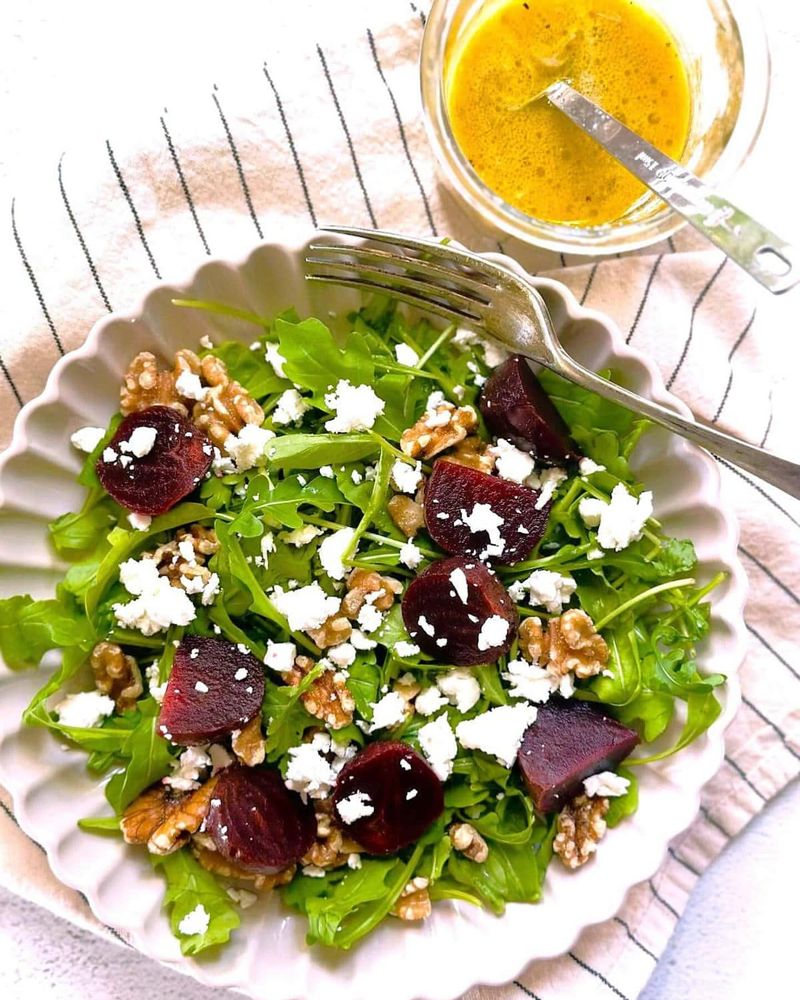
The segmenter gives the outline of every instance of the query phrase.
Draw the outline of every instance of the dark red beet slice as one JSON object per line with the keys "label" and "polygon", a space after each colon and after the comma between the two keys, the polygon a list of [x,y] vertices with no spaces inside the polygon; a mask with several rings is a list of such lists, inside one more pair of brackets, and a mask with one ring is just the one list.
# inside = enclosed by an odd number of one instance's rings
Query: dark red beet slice
{"label": "dark red beet slice", "polygon": [[[544,534],[551,505],[549,500],[540,511],[535,508],[539,492],[528,487],[443,459],[436,462],[425,491],[425,516],[427,529],[432,539],[447,552],[495,560],[505,564],[513,564],[526,558]],[[492,513],[504,520],[498,527],[500,542],[484,530],[473,531],[463,517],[472,518],[475,504],[489,505]]]}
{"label": "dark red beet slice", "polygon": [[210,637],[189,636],[182,639],[177,649],[158,721],[158,731],[179,745],[200,745],[220,739],[236,729],[240,729],[261,710],[265,686],[263,666],[256,657],[241,651],[229,642]]}
{"label": "dark red beet slice", "polygon": [[533,454],[544,464],[557,465],[578,460],[580,456],[569,435],[568,428],[533,373],[526,359],[519,355],[513,355],[495,370],[484,385],[479,402],[480,409],[489,430],[495,437],[507,439],[516,446]]}
{"label": "dark red beet slice", "polygon": [[[518,617],[514,603],[501,583],[478,561],[456,556],[433,562],[409,584],[402,600],[402,615],[409,634],[422,650],[443,662],[464,666],[494,662],[509,649],[516,633]],[[508,624],[507,632],[498,645],[489,644],[485,650],[479,647],[496,638],[490,634],[481,641],[481,632],[485,622],[496,615]],[[462,572],[455,577],[462,590],[466,582],[466,601],[462,600],[452,574],[458,570]]]}
{"label": "dark red beet slice", "polygon": [[583,778],[612,768],[629,755],[639,741],[638,734],[609,716],[599,707],[589,702],[555,697],[539,707],[536,720],[525,733],[518,755],[518,761],[523,779],[537,811],[544,813],[559,809],[581,791]]}
{"label": "dark red beet slice", "polygon": [[[110,463],[101,456],[96,465],[97,474],[106,492],[122,506],[133,512],[146,515],[157,515],[165,512],[194,490],[207,472],[212,462],[213,448],[207,436],[190,421],[169,407],[155,406],[131,414],[124,419],[108,446],[116,456]],[[145,455],[137,457],[121,448],[137,428],[155,428],[156,436],[152,449]]]}
{"label": "dark red beet slice", "polygon": [[[361,845],[371,854],[387,854],[395,852],[419,838],[443,812],[444,804],[442,783],[424,759],[409,746],[399,741],[371,743],[345,765],[338,778],[333,797],[335,819]],[[338,808],[341,801],[359,793],[369,798],[363,802],[374,810],[368,815],[347,823]]]}
{"label": "dark red beet slice", "polygon": [[218,851],[224,858],[251,872],[268,873],[280,870],[297,861],[309,850],[316,836],[316,821],[313,806],[302,802],[300,797],[286,787],[278,770],[271,768],[253,768],[233,764],[220,772],[205,822],[205,832],[211,836]]}

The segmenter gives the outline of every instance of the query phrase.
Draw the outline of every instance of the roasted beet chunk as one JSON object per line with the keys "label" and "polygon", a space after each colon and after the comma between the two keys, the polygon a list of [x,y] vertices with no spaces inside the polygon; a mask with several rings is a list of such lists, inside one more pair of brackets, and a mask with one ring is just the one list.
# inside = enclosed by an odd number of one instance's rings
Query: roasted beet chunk
{"label": "roasted beet chunk", "polygon": [[158,722],[158,731],[180,745],[199,745],[223,738],[234,730],[240,729],[261,710],[265,685],[263,666],[257,658],[240,650],[229,642],[209,637],[189,636],[182,639],[176,651]]}
{"label": "roasted beet chunk", "polygon": [[260,873],[273,873],[295,863],[310,849],[316,835],[316,821],[313,806],[303,803],[297,794],[287,789],[278,770],[271,768],[253,768],[231,765],[219,774],[205,823],[205,832],[213,839],[215,847],[222,857],[249,871]]}
{"label": "roasted beet chunk", "polygon": [[526,359],[519,355],[514,355],[497,368],[484,385],[479,402],[480,409],[488,428],[495,437],[508,440],[518,447],[531,453],[543,464],[558,465],[577,460],[579,455],[563,420],[535,377]]}
{"label": "roasted beet chunk", "polygon": [[509,649],[516,633],[518,617],[514,603],[505,589],[482,563],[462,557],[453,557],[435,561],[408,585],[402,601],[403,620],[409,633],[422,650],[443,662],[464,666],[494,662]]}
{"label": "roasted beet chunk", "polygon": [[444,806],[442,783],[428,764],[410,746],[398,741],[371,743],[345,765],[338,778],[333,797],[336,821],[371,854],[387,854],[395,852],[419,838],[442,813]]}
{"label": "roasted beet chunk", "polygon": [[195,489],[211,466],[213,449],[208,437],[190,421],[169,407],[155,406],[131,414],[124,419],[96,465],[97,474],[104,488],[115,501],[132,512],[147,515],[163,514]]}
{"label": "roasted beet chunk", "polygon": [[605,714],[600,707],[588,702],[556,697],[539,707],[536,720],[526,731],[517,757],[523,779],[537,811],[544,813],[558,810],[582,790],[583,778],[612,768],[630,754],[639,741],[637,733]]}
{"label": "roasted beet chunk", "polygon": [[513,564],[526,558],[543,535],[551,506],[550,501],[537,510],[538,491],[475,469],[442,459],[437,462],[425,490],[425,516],[427,529],[432,539],[447,552],[484,559],[488,558],[506,564]]}

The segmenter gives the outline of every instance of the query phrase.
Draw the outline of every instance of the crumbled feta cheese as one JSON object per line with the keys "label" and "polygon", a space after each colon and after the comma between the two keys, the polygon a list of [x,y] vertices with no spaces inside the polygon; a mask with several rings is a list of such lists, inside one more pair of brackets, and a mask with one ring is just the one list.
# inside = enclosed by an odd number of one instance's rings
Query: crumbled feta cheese
{"label": "crumbled feta cheese", "polygon": [[245,424],[237,435],[230,433],[224,442],[224,449],[233,460],[237,471],[242,472],[261,464],[266,460],[266,451],[268,442],[275,437],[274,432],[254,424]]}
{"label": "crumbled feta cheese", "polygon": [[449,578],[457,595],[463,604],[467,605],[468,599],[468,581],[462,568],[458,567],[450,573]]}
{"label": "crumbled feta cheese", "polygon": [[91,728],[96,726],[105,718],[113,713],[115,706],[113,699],[95,690],[87,692],[80,692],[66,696],[55,708],[60,723],[65,726],[80,728]]}
{"label": "crumbled feta cheese", "polygon": [[345,554],[351,546],[356,531],[350,527],[344,527],[326,537],[319,547],[318,554],[323,568],[330,578],[337,581],[343,579],[347,571],[343,561]]}
{"label": "crumbled feta cheese", "polygon": [[212,761],[205,748],[192,746],[186,749],[173,764],[173,773],[163,778],[163,784],[179,791],[189,791],[200,787],[200,776],[207,768],[211,767]]}
{"label": "crumbled feta cheese", "polygon": [[212,350],[214,345],[209,335],[205,334],[199,338],[199,345],[203,348],[207,350]]}
{"label": "crumbled feta cheese", "polygon": [[329,465],[325,465],[319,468],[320,475],[324,478],[332,479],[336,477],[333,468]]}
{"label": "crumbled feta cheese", "polygon": [[207,394],[208,389],[203,387],[199,376],[189,370],[185,370],[180,373],[175,382],[175,388],[179,395],[186,398],[194,400],[203,400]]}
{"label": "crumbled feta cheese", "polygon": [[451,776],[453,766],[453,760],[457,753],[457,745],[455,736],[445,713],[435,720],[421,727],[418,734],[420,746],[431,767],[442,782]]}
{"label": "crumbled feta cheese", "polygon": [[148,530],[152,522],[152,517],[149,515],[144,515],[132,512],[126,517],[133,530],[144,531]]}
{"label": "crumbled feta cheese", "polygon": [[440,676],[436,680],[437,687],[453,706],[460,712],[464,713],[470,710],[477,703],[481,696],[481,689],[478,681],[468,668],[458,667]]}
{"label": "crumbled feta cheese", "polygon": [[596,548],[594,548],[589,550],[586,554],[587,560],[592,561],[603,558],[604,554],[603,550]]}
{"label": "crumbled feta cheese", "polygon": [[240,889],[233,887],[226,887],[226,894],[243,910],[247,909],[254,905],[258,900],[257,894],[244,889]]}
{"label": "crumbled feta cheese", "polygon": [[485,651],[502,645],[508,634],[509,628],[509,624],[507,620],[501,616],[497,615],[492,615],[483,622],[479,633],[477,645],[479,651]]}
{"label": "crumbled feta cheese", "polygon": [[559,678],[551,674],[544,668],[521,659],[508,661],[508,671],[501,674],[502,679],[510,684],[510,697],[522,698],[535,703],[544,703],[559,686]]}
{"label": "crumbled feta cheese", "polygon": [[456,735],[462,746],[466,749],[480,750],[496,757],[505,767],[512,767],[526,729],[536,720],[537,710],[533,705],[520,704],[512,706],[502,706],[488,710],[475,718],[461,722],[456,728]]}
{"label": "crumbled feta cheese", "polygon": [[306,524],[299,528],[281,534],[281,539],[288,544],[298,548],[308,544],[316,537],[324,533],[322,530],[314,525]]}
{"label": "crumbled feta cheese", "polygon": [[485,363],[488,367],[493,368],[497,367],[503,363],[510,356],[508,351],[500,345],[492,341],[486,340],[482,338],[477,338],[483,350]]}
{"label": "crumbled feta cheese", "polygon": [[426,402],[426,414],[435,414],[438,408],[443,405],[449,405],[445,399],[444,392],[441,390],[434,390],[429,395]]}
{"label": "crumbled feta cheese", "polygon": [[111,464],[115,462],[118,457],[118,453],[114,449],[110,447],[106,447],[102,453],[102,460],[104,463]]}
{"label": "crumbled feta cheese", "polygon": [[145,673],[150,694],[158,704],[161,704],[167,687],[167,682],[159,683],[160,670],[158,661],[155,661],[147,666]]}
{"label": "crumbled feta cheese", "polygon": [[369,650],[375,648],[377,641],[370,639],[359,629],[353,629],[350,636],[350,643],[358,650]]}
{"label": "crumbled feta cheese", "polygon": [[262,537],[260,543],[260,549],[265,569],[268,564],[270,554],[275,552],[275,544],[273,532],[266,532]]}
{"label": "crumbled feta cheese", "polygon": [[535,504],[535,509],[542,510],[550,500],[560,484],[568,478],[565,470],[557,468],[548,468],[529,477],[527,483],[531,487],[539,490],[540,494]]}
{"label": "crumbled feta cheese", "polygon": [[324,878],[327,872],[321,867],[314,865],[306,865],[302,867],[302,875],[307,877],[318,878]]}
{"label": "crumbled feta cheese", "polygon": [[524,483],[533,473],[535,464],[532,455],[518,448],[508,441],[500,437],[494,445],[490,445],[487,449],[487,454],[495,458],[495,468],[501,477],[519,484]]}
{"label": "crumbled feta cheese", "polygon": [[359,819],[367,817],[374,814],[374,807],[371,803],[369,795],[363,792],[356,791],[339,801],[336,807],[340,817],[345,824],[351,824],[355,822]]}
{"label": "crumbled feta cheese", "polygon": [[157,435],[156,428],[148,426],[138,426],[133,431],[128,440],[119,442],[119,451],[131,454],[137,457],[143,457],[150,453],[155,443]]}
{"label": "crumbled feta cheese", "polygon": [[117,603],[112,606],[117,621],[125,627],[136,629],[146,635],[152,635],[173,625],[187,626],[196,617],[196,610],[192,602],[183,589],[172,586],[168,578],[159,575],[155,560],[144,558],[140,560],[128,559],[120,565],[120,580],[126,590],[137,599],[126,603]]}
{"label": "crumbled feta cheese", "polygon": [[396,642],[393,648],[393,652],[397,655],[404,658],[412,657],[418,655],[420,651],[420,647],[413,643],[402,640]]}
{"label": "crumbled feta cheese", "polygon": [[370,386],[364,385],[353,386],[349,380],[339,380],[335,390],[325,395],[325,404],[336,412],[336,416],[325,423],[325,430],[334,433],[342,433],[367,430],[373,426],[377,417],[383,413],[385,404]]}
{"label": "crumbled feta cheese", "polygon": [[516,603],[521,603],[526,596],[530,605],[543,607],[552,614],[560,613],[564,605],[568,604],[577,587],[576,581],[557,572],[545,570],[535,570],[524,580],[515,581],[508,589],[509,594]]}
{"label": "crumbled feta cheese", "polygon": [[271,598],[278,611],[285,616],[292,631],[317,628],[329,617],[339,610],[340,602],[339,598],[328,596],[315,580],[312,584],[290,591],[284,591],[282,587],[273,588]]}
{"label": "crumbled feta cheese", "polygon": [[583,782],[585,793],[588,797],[616,797],[626,794],[630,784],[630,780],[611,771],[606,771],[586,777]]}
{"label": "crumbled feta cheese", "polygon": [[416,569],[422,560],[423,556],[421,550],[413,541],[410,540],[403,544],[399,551],[399,561],[409,569]]}
{"label": "crumbled feta cheese", "polygon": [[287,360],[281,355],[277,344],[268,342],[265,346],[265,359],[271,366],[276,375],[281,378],[287,378],[284,368]]}
{"label": "crumbled feta cheese", "polygon": [[419,355],[415,350],[405,343],[401,343],[395,346],[395,354],[398,364],[408,367],[416,367],[419,361]]}
{"label": "crumbled feta cheese", "polygon": [[579,514],[589,528],[598,526],[597,539],[601,548],[620,551],[641,537],[646,523],[653,513],[652,492],[646,490],[637,498],[631,495],[622,483],[615,486],[609,503],[591,498],[583,498],[578,505]]}
{"label": "crumbled feta cheese", "polygon": [[397,725],[405,719],[406,700],[398,692],[388,692],[379,701],[372,704],[372,721],[366,732],[373,733],[383,728],[387,728]]}
{"label": "crumbled feta cheese", "polygon": [[196,555],[194,545],[191,537],[184,537],[178,544],[178,551],[181,559],[191,566],[196,565]]}
{"label": "crumbled feta cheese", "polygon": [[215,774],[226,767],[231,765],[234,761],[233,757],[223,745],[219,744],[212,744],[207,751],[210,758],[212,767],[212,774]]}
{"label": "crumbled feta cheese", "polygon": [[448,703],[448,699],[441,693],[437,686],[430,686],[419,693],[414,702],[415,710],[421,715],[427,717],[433,714]]}
{"label": "crumbled feta cheese", "polygon": [[201,596],[201,605],[206,606],[211,604],[219,593],[221,588],[220,579],[217,573],[211,573],[209,578],[203,588]]}
{"label": "crumbled feta cheese", "polygon": [[435,636],[435,628],[427,619],[423,614],[418,619],[418,624],[424,633],[430,637]]}
{"label": "crumbled feta cheese", "polygon": [[86,426],[75,431],[70,438],[71,443],[76,449],[88,454],[95,450],[106,433],[106,429],[98,427]]}
{"label": "crumbled feta cheese", "polygon": [[361,858],[359,853],[353,852],[348,855],[347,861],[347,865],[350,869],[354,870],[358,870],[362,867],[362,863]]}
{"label": "crumbled feta cheese", "polygon": [[285,783],[288,788],[299,793],[305,802],[308,798],[323,799],[328,796],[336,780],[336,772],[325,755],[330,749],[331,739],[324,733],[315,735],[312,741],[289,749],[289,762],[286,772]]}
{"label": "crumbled feta cheese", "polygon": [[293,668],[297,654],[297,648],[295,644],[291,642],[275,642],[271,640],[267,640],[267,646],[264,661],[265,665],[281,674],[289,671]]}
{"label": "crumbled feta cheese", "polygon": [[423,477],[421,463],[417,461],[416,465],[411,465],[404,461],[397,459],[393,465],[391,471],[391,481],[395,488],[400,492],[411,494],[415,494]]}
{"label": "crumbled feta cheese", "polygon": [[206,933],[208,929],[210,921],[210,916],[208,912],[202,904],[198,903],[197,906],[183,917],[178,925],[178,929],[179,933],[185,936],[202,935]]}
{"label": "crumbled feta cheese", "polygon": [[362,631],[367,633],[371,633],[378,629],[382,623],[385,615],[372,605],[374,604],[364,604],[358,614],[357,621]]}
{"label": "crumbled feta cheese", "polygon": [[349,642],[344,642],[332,647],[327,650],[326,656],[336,667],[343,668],[349,667],[354,661],[356,656],[356,648]]}
{"label": "crumbled feta cheese", "polygon": [[468,514],[465,509],[461,508],[461,519],[472,533],[485,532],[489,538],[489,543],[482,556],[495,555],[501,555],[505,547],[505,542],[499,529],[505,522],[503,518],[495,512],[488,504],[474,503],[472,511]]}
{"label": "crumbled feta cheese", "polygon": [[310,409],[310,405],[295,388],[289,388],[279,398],[275,409],[272,414],[273,424],[284,425],[292,423],[297,424],[301,422],[305,413]]}
{"label": "crumbled feta cheese", "polygon": [[230,456],[222,454],[218,448],[214,447],[211,469],[217,475],[222,476],[236,472],[236,467]]}
{"label": "crumbled feta cheese", "polygon": [[466,328],[458,328],[455,332],[452,338],[452,343],[461,349],[465,349],[469,346],[475,344],[478,340],[478,335],[473,331]]}
{"label": "crumbled feta cheese", "polygon": [[353,469],[351,473],[351,480],[355,485],[359,485],[363,480],[363,476],[361,472],[357,469]]}
{"label": "crumbled feta cheese", "polygon": [[595,463],[591,458],[585,457],[579,461],[579,474],[583,477],[587,477],[595,473],[606,471],[606,466]]}

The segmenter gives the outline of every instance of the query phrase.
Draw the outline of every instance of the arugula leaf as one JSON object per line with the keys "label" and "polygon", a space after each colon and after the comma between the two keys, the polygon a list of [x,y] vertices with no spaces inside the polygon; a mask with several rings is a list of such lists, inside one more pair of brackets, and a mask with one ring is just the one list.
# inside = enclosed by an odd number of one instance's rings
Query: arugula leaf
{"label": "arugula leaf", "polygon": [[[486,861],[478,864],[455,852],[450,856],[445,869],[445,877],[470,890],[490,909],[497,914],[503,914],[507,902],[537,902],[541,897],[542,877],[533,845],[529,839],[527,843],[516,845],[493,841]],[[439,898],[444,897],[443,883],[439,883],[434,894]]]}
{"label": "arugula leaf", "polygon": [[[179,939],[182,953],[186,955],[195,955],[212,947],[228,941],[232,932],[240,925],[240,917],[235,906],[220,882],[210,873],[204,870],[188,849],[182,849],[164,856],[148,855],[154,868],[161,871],[167,883],[164,905],[170,910],[169,918],[173,934]],[[179,931],[179,925],[199,904],[209,916],[209,925],[205,933],[186,936]]]}
{"label": "arugula leaf", "polygon": [[52,543],[59,555],[65,558],[73,558],[77,555],[94,550],[105,543],[108,532],[116,520],[119,508],[98,489],[88,495],[83,507],[80,512],[63,514],[50,523],[48,527]]}
{"label": "arugula leaf", "polygon": [[625,818],[635,812],[638,807],[639,795],[638,779],[633,771],[628,768],[621,767],[616,770],[619,775],[628,779],[630,783],[626,792],[622,796],[610,797],[609,802],[609,809],[605,818],[609,828],[615,827]]}
{"label": "arugula leaf", "polygon": [[267,680],[262,712],[266,725],[267,738],[266,743],[267,759],[272,762],[278,760],[286,754],[290,748],[299,744],[306,729],[319,722],[303,707],[301,697],[324,670],[324,664],[317,663],[296,687],[284,684],[278,685]]}
{"label": "arugula leaf", "polygon": [[106,798],[119,815],[146,787],[170,772],[173,759],[170,745],[157,730],[159,706],[151,696],[138,702],[137,706],[140,716],[138,723],[130,732],[119,751],[120,756],[128,760],[123,770],[112,776],[105,789]]}
{"label": "arugula leaf", "polygon": [[357,712],[364,718],[368,720],[372,718],[372,706],[378,699],[378,693],[381,683],[381,672],[378,666],[374,652],[359,652],[354,662],[349,668],[347,686],[353,696]]}
{"label": "arugula leaf", "polygon": [[80,829],[88,832],[120,834],[120,819],[116,816],[110,817],[89,817],[78,820],[78,826]]}
{"label": "arugula leaf", "polygon": [[93,631],[84,617],[76,610],[57,600],[35,600],[28,595],[0,599],[0,652],[7,666],[14,671],[37,666],[45,652],[52,649],[74,647],[87,651],[91,648],[95,638]]}
{"label": "arugula leaf", "polygon": [[334,466],[367,458],[377,453],[381,444],[374,438],[366,434],[353,433],[347,434],[320,433],[314,434],[294,433],[280,436],[269,443],[270,466],[275,469],[317,469],[325,465]]}
{"label": "arugula leaf", "polygon": [[275,331],[279,338],[280,352],[286,360],[284,371],[291,382],[313,391],[316,398],[320,399],[341,379],[347,379],[354,385],[363,384],[372,385],[374,378],[374,368],[369,348],[363,336],[355,331],[347,337],[344,349],[340,349],[327,326],[317,319],[311,318],[298,323],[293,323],[279,319],[275,322]]}
{"label": "arugula leaf", "polygon": [[241,383],[255,399],[262,400],[268,395],[281,392],[290,387],[289,381],[276,375],[272,369],[264,360],[264,351],[251,351],[247,345],[237,341],[228,341],[214,347],[212,353],[226,364],[230,377]]}

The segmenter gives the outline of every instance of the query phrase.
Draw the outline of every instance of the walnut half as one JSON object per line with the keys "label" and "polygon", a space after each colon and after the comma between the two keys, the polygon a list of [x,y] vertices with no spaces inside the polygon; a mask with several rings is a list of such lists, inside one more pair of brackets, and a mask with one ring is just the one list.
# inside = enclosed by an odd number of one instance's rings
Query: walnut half
{"label": "walnut half", "polygon": [[401,436],[400,446],[403,453],[413,458],[430,458],[457,444],[465,439],[467,435],[479,426],[474,408],[468,406],[456,408],[451,402],[443,401],[430,410],[426,410],[413,426],[404,430]]}
{"label": "walnut half", "polygon": [[553,843],[553,849],[567,868],[574,869],[586,863],[594,853],[607,828],[605,816],[609,808],[608,798],[589,797],[581,794],[561,810],[557,823],[557,833]]}
{"label": "walnut half", "polygon": [[427,878],[421,877],[416,877],[406,885],[391,911],[393,915],[404,921],[414,921],[427,918],[432,913],[432,906],[428,888],[429,882]]}
{"label": "walnut half", "polygon": [[580,609],[570,609],[560,616],[549,620],[546,633],[539,618],[528,618],[520,625],[519,634],[520,650],[528,660],[545,668],[555,677],[563,677],[573,672],[576,678],[584,679],[600,673],[608,663],[609,651],[606,642],[597,632],[590,616]]}
{"label": "walnut half", "polygon": [[[302,703],[310,714],[331,726],[334,730],[343,728],[352,722],[355,708],[355,702],[351,693],[347,687],[345,675],[340,672],[326,669],[301,696]],[[287,683],[296,687],[315,665],[309,657],[300,655],[296,658],[294,667],[287,675]]]}
{"label": "walnut half", "polygon": [[90,663],[93,673],[97,690],[114,699],[116,707],[120,712],[134,707],[137,699],[143,693],[143,686],[141,672],[135,658],[125,654],[119,645],[103,641],[95,645],[90,656]]}
{"label": "walnut half", "polygon": [[146,844],[150,853],[166,855],[183,846],[200,827],[207,814],[217,779],[212,778],[191,794],[176,794],[167,786],[161,783],[154,784],[144,791],[124,812],[120,824],[124,840],[130,844]]}
{"label": "walnut half", "polygon": [[485,840],[471,824],[465,823],[455,823],[448,830],[449,837],[454,849],[462,853],[469,859],[481,864],[487,860],[489,852],[488,846]]}

